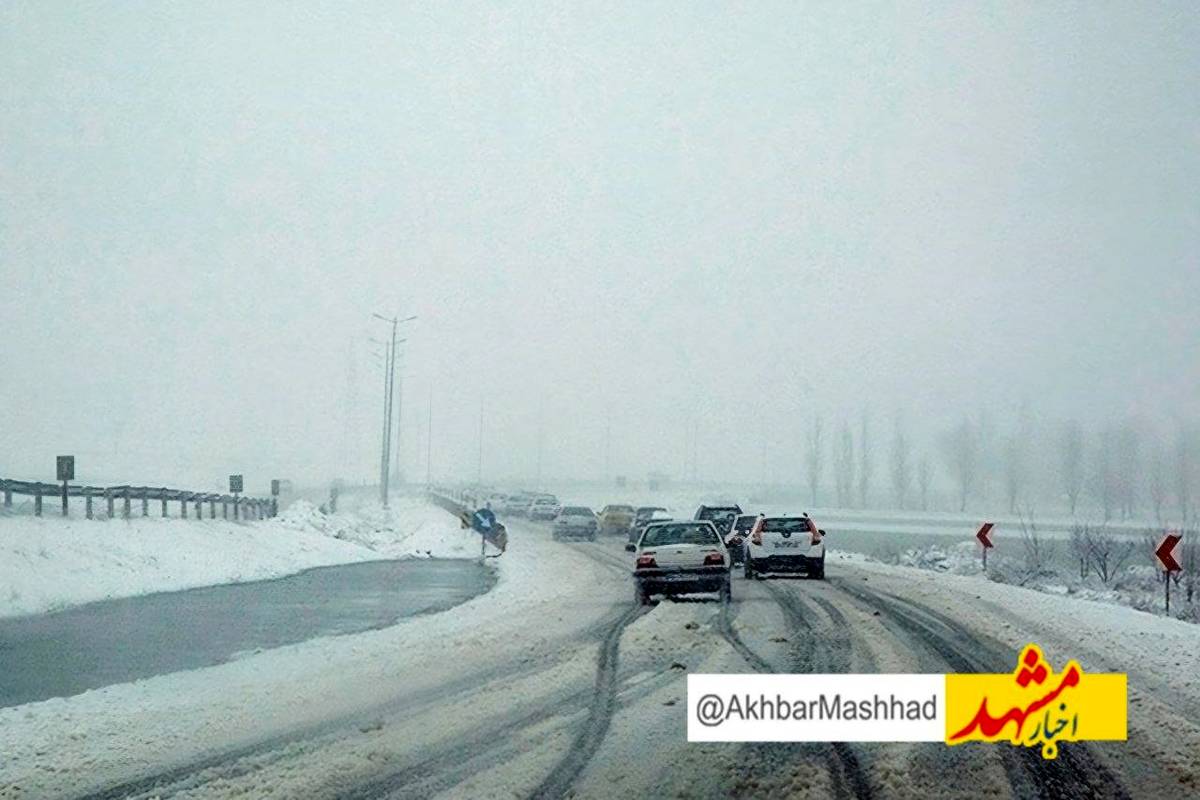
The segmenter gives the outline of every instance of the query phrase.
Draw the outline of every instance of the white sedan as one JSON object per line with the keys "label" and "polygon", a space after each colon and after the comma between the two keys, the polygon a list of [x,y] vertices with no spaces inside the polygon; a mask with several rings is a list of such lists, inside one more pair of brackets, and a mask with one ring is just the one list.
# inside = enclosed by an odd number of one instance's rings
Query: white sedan
{"label": "white sedan", "polygon": [[636,554],[634,574],[636,599],[643,605],[650,604],[652,595],[671,595],[704,592],[716,592],[723,603],[731,600],[731,558],[715,526],[709,521],[686,520],[652,523],[644,529],[637,543],[627,544],[626,550]]}

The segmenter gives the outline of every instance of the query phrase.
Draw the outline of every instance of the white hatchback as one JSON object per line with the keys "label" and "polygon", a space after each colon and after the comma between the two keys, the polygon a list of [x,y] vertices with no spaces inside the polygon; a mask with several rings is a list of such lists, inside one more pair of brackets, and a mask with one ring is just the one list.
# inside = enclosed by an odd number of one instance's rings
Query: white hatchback
{"label": "white hatchback", "polygon": [[759,519],[744,544],[744,574],[747,579],[758,577],[765,573],[802,573],[817,579],[823,579],[825,575],[825,551],[824,534],[807,515],[799,516],[764,516]]}

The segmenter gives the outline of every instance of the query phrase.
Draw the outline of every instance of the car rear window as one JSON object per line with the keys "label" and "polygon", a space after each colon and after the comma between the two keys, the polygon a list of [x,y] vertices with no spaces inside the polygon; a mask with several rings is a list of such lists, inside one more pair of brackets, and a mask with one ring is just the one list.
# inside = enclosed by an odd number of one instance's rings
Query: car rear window
{"label": "car rear window", "polygon": [[766,532],[782,532],[795,533],[809,530],[807,518],[768,518],[764,520],[763,529]]}
{"label": "car rear window", "polygon": [[737,518],[734,529],[739,532],[744,532],[752,529],[757,520],[757,516],[753,515],[744,515]]}
{"label": "car rear window", "polygon": [[612,512],[629,513],[633,513],[633,507],[626,505],[615,505],[609,506],[607,510]]}
{"label": "car rear window", "polygon": [[564,507],[562,511],[563,515],[591,515],[591,510],[584,507]]}
{"label": "car rear window", "polygon": [[694,522],[657,525],[647,528],[641,543],[643,547],[677,544],[715,544],[719,543],[719,538],[710,525]]}

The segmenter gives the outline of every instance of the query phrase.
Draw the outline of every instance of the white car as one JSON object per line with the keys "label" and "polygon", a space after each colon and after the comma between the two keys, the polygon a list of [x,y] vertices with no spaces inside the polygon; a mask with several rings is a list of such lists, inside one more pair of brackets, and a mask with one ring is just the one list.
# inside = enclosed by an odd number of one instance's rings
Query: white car
{"label": "white car", "polygon": [[640,604],[650,605],[652,595],[671,595],[704,592],[716,592],[724,604],[731,600],[731,558],[715,526],[709,521],[680,520],[653,523],[645,527],[637,543],[626,544],[626,550],[635,554],[635,597]]}
{"label": "white car", "polygon": [[579,506],[563,506],[554,521],[553,537],[556,541],[571,538],[584,538],[590,541],[596,541],[598,523],[596,516],[590,508]]}
{"label": "white car", "polygon": [[560,507],[557,498],[552,495],[540,495],[534,498],[528,509],[526,514],[529,519],[534,520],[552,520],[558,515]]}
{"label": "white car", "polygon": [[759,518],[749,536],[744,542],[744,574],[747,579],[752,579],[766,573],[803,573],[813,578],[823,579],[825,575],[825,551],[824,534],[807,515],[799,516],[766,516]]}

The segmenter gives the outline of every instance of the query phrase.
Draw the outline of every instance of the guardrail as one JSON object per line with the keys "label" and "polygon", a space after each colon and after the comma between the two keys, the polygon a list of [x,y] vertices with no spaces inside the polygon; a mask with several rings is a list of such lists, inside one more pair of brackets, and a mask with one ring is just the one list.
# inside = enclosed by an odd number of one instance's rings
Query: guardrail
{"label": "guardrail", "polygon": [[221,505],[221,518],[226,519],[262,519],[276,516],[279,506],[274,498],[243,497],[239,495],[200,492],[162,487],[126,486],[98,487],[25,481],[0,478],[0,491],[5,512],[11,510],[13,494],[34,498],[34,515],[42,516],[44,499],[61,500],[63,516],[68,515],[70,497],[84,497],[87,519],[94,519],[94,500],[98,498],[105,502],[108,517],[115,517],[115,503],[121,500],[121,517],[131,518],[133,501],[140,501],[140,516],[149,517],[150,500],[160,501],[162,517],[169,517],[168,503],[179,502],[179,518],[189,519],[189,510],[194,509],[194,519],[204,519],[204,504],[208,504],[209,519],[217,519],[217,504]]}

